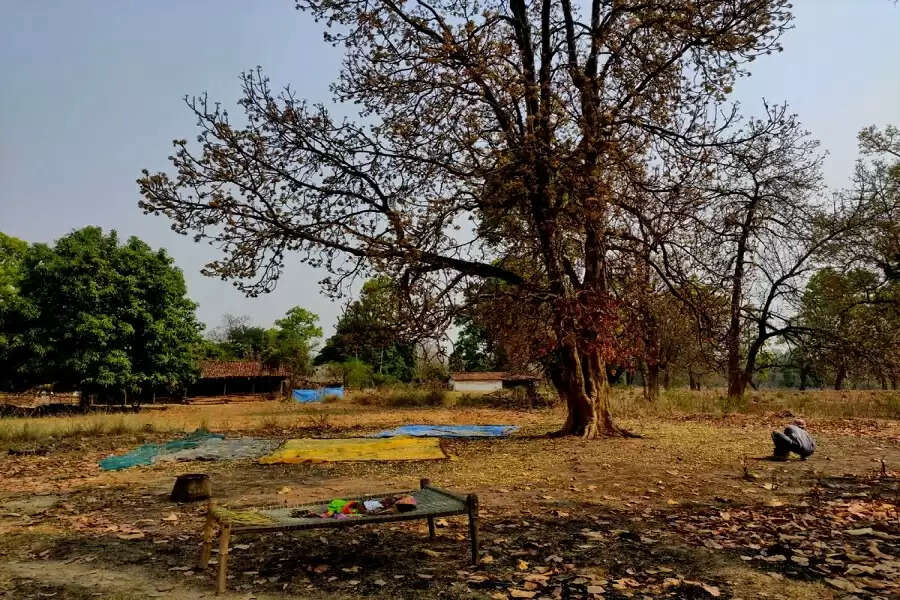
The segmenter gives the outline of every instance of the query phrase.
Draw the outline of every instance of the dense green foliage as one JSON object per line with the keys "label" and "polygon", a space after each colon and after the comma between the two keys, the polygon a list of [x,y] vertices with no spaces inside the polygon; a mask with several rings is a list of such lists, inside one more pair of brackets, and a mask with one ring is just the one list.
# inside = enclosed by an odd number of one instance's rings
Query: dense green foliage
{"label": "dense green foliage", "polygon": [[250,324],[249,318],[245,316],[226,315],[222,327],[214,334],[213,339],[203,339],[200,352],[203,358],[219,360],[258,360],[271,365],[281,365],[297,376],[307,375],[311,369],[310,352],[314,345],[314,340],[322,336],[322,330],[317,324],[319,316],[301,307],[294,307],[288,310],[284,318],[275,321],[274,327],[268,329]]}
{"label": "dense green foliage", "polygon": [[455,325],[460,329],[450,357],[450,370],[455,371],[464,371],[479,372],[505,370],[506,362],[502,348],[486,327],[480,324],[473,318],[466,316],[456,320]]}
{"label": "dense green foliage", "polygon": [[6,388],[48,383],[111,396],[179,390],[196,376],[195,352],[201,327],[195,316],[196,305],[187,297],[183,275],[164,250],[155,251],[134,236],[121,244],[115,231],[105,234],[97,227],[87,227],[60,238],[55,245],[33,244],[24,251],[14,300],[0,305],[0,312],[5,336],[0,352]]}
{"label": "dense green foliage", "polygon": [[368,281],[363,285],[358,299],[349,304],[337,323],[335,334],[329,338],[315,360],[315,364],[342,363],[355,359],[370,366],[374,375],[380,381],[389,380],[410,381],[414,375],[415,358],[413,345],[405,342],[400,333],[400,321],[396,288],[391,278],[379,277]]}
{"label": "dense green foliage", "polygon": [[875,272],[858,268],[843,272],[826,267],[812,276],[804,291],[801,318],[808,329],[796,352],[804,374],[832,381],[836,389],[841,389],[849,377],[862,381],[871,378],[878,380],[884,388],[890,382],[895,387],[900,373],[900,284],[882,281]]}

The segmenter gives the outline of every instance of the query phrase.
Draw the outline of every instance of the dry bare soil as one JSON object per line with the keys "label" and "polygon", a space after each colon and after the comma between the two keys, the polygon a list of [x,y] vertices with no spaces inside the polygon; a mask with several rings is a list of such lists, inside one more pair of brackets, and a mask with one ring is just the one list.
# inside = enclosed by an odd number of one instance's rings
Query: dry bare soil
{"label": "dry bare soil", "polygon": [[[178,473],[208,472],[217,501],[230,507],[291,503],[416,487],[421,476],[450,489],[478,493],[482,508],[482,557],[477,568],[468,562],[465,518],[441,521],[437,539],[429,542],[424,522],[234,538],[232,544],[228,598],[770,598],[900,598],[900,422],[892,419],[815,416],[815,392],[808,392],[806,416],[820,446],[811,460],[780,463],[759,460],[770,452],[769,432],[790,420],[786,412],[756,409],[745,413],[652,411],[622,421],[642,438],[588,441],[542,437],[562,421],[560,410],[518,411],[477,408],[386,408],[345,404],[310,407],[272,403],[172,408],[130,416],[127,426],[78,428],[77,418],[64,427],[29,425],[31,433],[9,434],[10,420],[0,454],[0,598],[112,599],[213,597],[214,564],[202,572],[196,566],[204,506],[172,504],[167,497]],[[517,435],[503,440],[445,441],[450,460],[421,462],[260,465],[252,461],[168,464],[101,473],[96,461],[145,441],[171,440],[173,429],[191,429],[201,423],[230,435],[251,435],[275,438],[358,435],[405,423],[513,423],[522,427]]]}

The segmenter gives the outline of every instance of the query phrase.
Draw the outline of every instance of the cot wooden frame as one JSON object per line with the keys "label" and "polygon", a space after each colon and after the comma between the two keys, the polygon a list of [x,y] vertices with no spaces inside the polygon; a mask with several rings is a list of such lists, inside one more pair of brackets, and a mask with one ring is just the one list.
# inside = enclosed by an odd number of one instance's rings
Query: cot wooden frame
{"label": "cot wooden frame", "polygon": [[[324,528],[336,528],[412,520],[427,519],[430,539],[435,537],[435,518],[462,515],[468,515],[469,537],[472,564],[477,564],[479,553],[478,518],[479,504],[476,494],[461,495],[445,489],[431,485],[429,479],[421,479],[420,490],[429,490],[450,500],[452,507],[448,506],[435,510],[429,510],[427,505],[417,506],[415,511],[403,513],[393,513],[344,519],[324,519],[302,523],[268,524],[240,524],[231,522],[224,513],[217,511],[213,501],[208,504],[207,516],[203,532],[203,542],[200,558],[200,569],[206,569],[210,559],[214,529],[219,528],[219,550],[216,594],[223,594],[226,588],[229,545],[232,535],[252,533],[262,533]],[[417,490],[376,494],[371,494],[354,499],[362,500],[382,498],[386,496],[404,494],[415,494]],[[327,505],[330,500],[303,505],[310,507]],[[266,508],[285,508],[279,506]]]}

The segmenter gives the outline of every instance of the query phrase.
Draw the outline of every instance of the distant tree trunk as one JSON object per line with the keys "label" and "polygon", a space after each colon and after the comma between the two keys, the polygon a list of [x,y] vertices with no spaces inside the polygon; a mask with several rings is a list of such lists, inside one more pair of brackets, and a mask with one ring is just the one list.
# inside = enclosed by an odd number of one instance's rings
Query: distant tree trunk
{"label": "distant tree trunk", "polygon": [[656,402],[659,397],[659,380],[660,368],[658,363],[650,363],[645,365],[645,373],[644,398],[649,402]]}
{"label": "distant tree trunk", "polygon": [[641,376],[642,390],[642,394],[645,399],[648,398],[648,368],[646,362],[640,359],[638,367]]}
{"label": "distant tree trunk", "polygon": [[[740,363],[740,345],[735,332],[734,339],[729,339],[728,346],[727,366],[728,394],[728,398],[739,399],[743,396],[746,385],[746,381],[744,378],[744,373]],[[732,334],[729,334],[729,338],[732,338]]]}
{"label": "distant tree trunk", "polygon": [[898,389],[898,378],[896,375],[892,375],[891,378],[891,387],[894,391]]}
{"label": "distant tree trunk", "polygon": [[838,368],[835,379],[834,388],[836,390],[842,390],[846,376],[846,364],[841,363]]}
{"label": "distant tree trunk", "polygon": [[803,391],[807,388],[809,372],[808,368],[802,365],[799,370],[799,390]]}
{"label": "distant tree trunk", "polygon": [[879,373],[881,388],[883,390],[888,390],[888,384],[887,379],[883,373]]}
{"label": "distant tree trunk", "polygon": [[689,366],[688,369],[689,387],[691,390],[698,391],[701,389],[700,380],[699,374],[695,374],[692,367]]}
{"label": "distant tree trunk", "polygon": [[668,390],[670,387],[670,370],[668,364],[666,364],[663,370],[663,380],[662,385],[664,389]]}
{"label": "distant tree trunk", "polygon": [[624,368],[620,367],[606,366],[607,377],[610,385],[615,385],[620,381],[622,377],[625,372]]}

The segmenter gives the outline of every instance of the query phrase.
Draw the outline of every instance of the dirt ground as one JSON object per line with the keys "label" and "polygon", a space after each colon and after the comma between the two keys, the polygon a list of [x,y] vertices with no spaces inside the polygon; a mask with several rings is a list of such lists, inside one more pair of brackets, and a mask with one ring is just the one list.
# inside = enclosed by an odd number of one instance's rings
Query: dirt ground
{"label": "dirt ground", "polygon": [[785,426],[785,415],[686,415],[622,421],[642,438],[588,441],[542,437],[562,421],[559,410],[515,411],[484,409],[392,409],[346,405],[321,407],[321,415],[254,419],[269,412],[261,404],[177,408],[209,423],[227,434],[277,438],[357,435],[404,423],[518,424],[522,430],[506,440],[445,440],[448,461],[261,465],[252,460],[167,464],[101,473],[96,461],[144,442],[172,438],[160,433],[82,436],[30,443],[0,457],[0,598],[112,599],[213,597],[214,564],[204,571],[196,567],[204,505],[172,504],[168,498],[176,474],[208,472],[217,502],[231,507],[292,503],[417,487],[422,476],[453,490],[478,493],[481,506],[482,553],[477,568],[469,563],[465,517],[439,521],[437,540],[429,541],[424,521],[333,530],[233,537],[226,598],[744,598],[900,598],[900,422],[868,419],[808,420],[820,448],[810,460],[781,463],[759,460],[770,452],[770,430]]}

